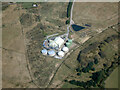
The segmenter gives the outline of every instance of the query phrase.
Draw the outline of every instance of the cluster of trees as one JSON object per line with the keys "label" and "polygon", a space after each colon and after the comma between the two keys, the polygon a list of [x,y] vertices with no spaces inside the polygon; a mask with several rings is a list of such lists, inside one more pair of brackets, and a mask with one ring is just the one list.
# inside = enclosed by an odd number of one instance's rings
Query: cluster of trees
{"label": "cluster of trees", "polygon": [[77,58],[77,59],[80,63],[82,60],[83,58],[83,60],[87,58],[84,57],[88,54],[88,52],[96,51],[95,50],[99,44],[98,42],[94,42],[96,43],[89,44],[89,46],[79,52],[79,54]]}
{"label": "cluster of trees", "polygon": [[96,55],[94,58],[94,63],[97,64],[98,64],[98,57]]}
{"label": "cluster of trees", "polygon": [[82,82],[74,80],[69,81],[70,84],[75,84],[73,85],[81,86],[85,88],[87,88],[92,87],[90,86],[96,87],[96,85],[94,81],[92,80],[88,80],[90,81],[84,82],[82,80]]}
{"label": "cluster of trees", "polygon": [[83,72],[85,73],[91,71],[89,70],[95,71],[95,68],[93,67],[94,63],[93,62],[89,62],[91,63],[87,63],[89,64],[85,67],[81,69],[79,67],[75,70],[78,72],[77,75],[80,76],[82,71]]}
{"label": "cluster of trees", "polygon": [[[91,77],[92,79],[98,86],[103,87],[105,86],[103,84],[106,79],[112,72],[117,66],[118,68],[118,62],[114,61],[114,63],[113,61],[110,67],[105,66],[107,65],[105,64],[104,63],[105,68],[100,71],[93,73]],[[107,67],[107,68],[106,69],[106,67]]]}
{"label": "cluster of trees", "polygon": [[70,22],[70,17],[72,5],[73,4],[72,0],[70,0],[70,1],[67,8],[67,16],[68,20],[66,20],[66,24],[69,24]]}
{"label": "cluster of trees", "polygon": [[95,68],[93,68],[93,62],[89,62],[91,63],[88,63],[87,67],[83,68],[82,71],[83,72],[85,73],[90,71],[91,70],[95,70]]}
{"label": "cluster of trees", "polygon": [[70,23],[70,19],[68,19],[67,21],[66,19],[66,24],[69,24]]}
{"label": "cluster of trees", "polygon": [[103,70],[93,73],[91,77],[93,81],[97,84],[100,83],[101,80],[105,78],[105,74],[104,70]]}
{"label": "cluster of trees", "polygon": [[[85,88],[93,87],[97,87],[104,88],[104,82],[106,79],[112,72],[116,67],[118,67],[119,64],[118,64],[120,61],[116,61],[112,62],[112,63],[110,67],[105,66],[107,65],[105,63],[104,66],[106,67],[108,67],[101,70],[91,74],[93,75],[89,77],[92,79],[86,82],[83,82],[82,80],[82,82],[74,80],[67,81],[66,79],[66,82],[70,82],[68,83],[76,85],[79,86],[81,86]],[[81,69],[79,68],[76,69],[77,72],[81,72]],[[89,63],[89,66],[92,66],[92,63]],[[81,73],[77,73],[78,75]]]}
{"label": "cluster of trees", "polygon": [[[79,75],[77,76],[82,75],[79,73],[83,72],[85,73],[91,71],[89,70],[95,71],[95,68],[93,66],[94,64],[98,64],[99,61],[97,56],[96,56],[92,59],[94,59],[93,63],[92,61],[88,63],[89,64],[85,67],[80,69],[80,67],[79,67],[75,70],[78,72],[80,72],[76,74]],[[79,60],[82,58],[79,56],[80,59]],[[81,52],[80,51],[80,53],[81,53]]]}
{"label": "cluster of trees", "polygon": [[71,11],[72,5],[73,4],[72,0],[70,0],[70,1],[67,8],[67,18],[70,18]]}
{"label": "cluster of trees", "polygon": [[[77,59],[79,62],[80,64],[82,60],[83,62],[86,61],[90,60],[89,59],[89,58],[90,57],[86,58],[88,53],[90,52],[91,53],[96,53],[98,57],[99,55],[100,57],[105,59],[106,55],[106,53],[104,51],[104,47],[106,44],[107,43],[108,43],[118,38],[118,36],[117,35],[113,35],[109,37],[108,37],[103,41],[99,42],[95,42],[91,44],[89,44],[89,46],[82,50],[80,52]],[[97,58],[93,56],[92,58],[94,59],[94,63],[97,64],[98,64],[98,60],[99,62],[98,58]],[[88,72],[89,71],[88,68],[84,68],[83,70],[84,72]],[[95,51],[97,50],[99,50],[97,54]],[[83,61],[83,60],[84,60],[85,61]],[[93,68],[93,70],[94,70],[94,69]]]}
{"label": "cluster of trees", "polygon": [[[95,60],[90,62],[89,62],[87,66],[83,68],[78,67],[76,70],[78,76],[80,76],[82,71],[83,72],[85,73],[90,71],[89,70],[95,71],[94,70],[96,69],[94,68],[93,67],[94,64],[98,64],[99,60],[99,55],[100,57],[105,59],[106,55],[104,52],[104,47],[106,44],[107,43],[108,43],[118,38],[118,36],[117,35],[113,35],[109,37],[103,41],[101,42],[96,43],[98,42],[89,45],[89,46],[81,51],[80,52],[77,59],[81,64],[82,62],[80,61],[86,60],[86,57],[89,52],[91,53],[93,50],[93,54],[95,50],[99,50],[99,52],[94,55],[96,56],[91,57]],[[107,67],[109,66],[107,64],[103,64],[104,67],[105,68],[99,71],[95,72],[92,73],[92,76],[89,77],[92,79],[86,82],[73,80],[67,81],[71,84],[78,85],[76,86],[81,86],[85,88],[92,87],[97,87],[104,88],[104,82],[106,79],[112,72],[120,63],[120,56],[118,56],[117,51],[114,55],[114,62],[111,62],[111,66]]]}

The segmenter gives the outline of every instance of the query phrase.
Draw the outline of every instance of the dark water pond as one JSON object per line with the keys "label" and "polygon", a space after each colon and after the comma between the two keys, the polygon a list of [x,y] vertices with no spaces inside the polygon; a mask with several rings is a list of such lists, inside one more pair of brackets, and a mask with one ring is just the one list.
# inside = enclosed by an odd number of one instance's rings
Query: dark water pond
{"label": "dark water pond", "polygon": [[87,24],[84,25],[90,27],[92,26],[88,24]]}
{"label": "dark water pond", "polygon": [[85,27],[73,24],[72,27],[74,31],[79,31],[83,29],[85,29]]}

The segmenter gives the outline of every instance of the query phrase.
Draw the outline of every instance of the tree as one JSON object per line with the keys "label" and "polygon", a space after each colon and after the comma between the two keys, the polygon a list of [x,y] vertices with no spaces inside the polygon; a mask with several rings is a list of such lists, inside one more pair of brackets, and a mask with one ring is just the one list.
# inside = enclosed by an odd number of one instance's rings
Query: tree
{"label": "tree", "polygon": [[95,68],[90,69],[93,71],[95,71]]}
{"label": "tree", "polygon": [[88,63],[87,68],[86,66],[87,70],[87,71],[91,70],[93,66],[93,62],[89,62],[91,63]]}
{"label": "tree", "polygon": [[100,82],[104,77],[104,71],[98,71],[100,72],[93,73],[92,78],[96,84]]}
{"label": "tree", "polygon": [[67,82],[69,80],[64,80],[64,82]]}
{"label": "tree", "polygon": [[81,72],[81,69],[79,68],[76,69],[77,72]]}
{"label": "tree", "polygon": [[82,72],[86,73],[88,71],[86,70],[88,69],[84,68],[83,67]]}
{"label": "tree", "polygon": [[105,55],[103,51],[101,51],[97,54],[99,54],[101,58],[105,58],[106,55]]}
{"label": "tree", "polygon": [[88,63],[88,67],[92,68],[91,67],[93,66],[93,62],[89,62],[91,63]]}
{"label": "tree", "polygon": [[67,9],[67,18],[71,17],[70,16],[72,6],[73,2],[69,2]]}
{"label": "tree", "polygon": [[108,43],[111,41],[112,41],[112,37],[108,37],[106,40],[103,40]]}
{"label": "tree", "polygon": [[107,64],[103,64],[104,67],[107,67]]}
{"label": "tree", "polygon": [[77,73],[78,76],[82,75],[80,74],[82,73]]}
{"label": "tree", "polygon": [[68,82],[75,85],[77,85],[77,82],[75,80],[71,80],[71,81]]}
{"label": "tree", "polygon": [[96,58],[94,58],[94,63],[97,64],[98,64],[98,59]]}
{"label": "tree", "polygon": [[70,22],[70,20],[66,20],[66,24],[69,24]]}

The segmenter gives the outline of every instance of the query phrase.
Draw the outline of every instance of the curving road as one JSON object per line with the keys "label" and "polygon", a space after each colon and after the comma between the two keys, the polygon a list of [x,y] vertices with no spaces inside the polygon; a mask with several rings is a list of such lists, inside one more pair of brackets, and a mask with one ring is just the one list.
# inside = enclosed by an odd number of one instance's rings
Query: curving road
{"label": "curving road", "polygon": [[[66,32],[67,38],[69,34],[69,30],[71,26],[74,22],[72,19],[72,16],[73,8],[75,0],[73,0],[73,4],[72,5],[70,18],[70,23],[67,27],[67,34]],[[62,65],[66,60],[67,59],[64,59],[55,72],[48,85],[47,84],[47,88],[50,86],[57,72]],[[74,48],[77,49],[79,47]]]}

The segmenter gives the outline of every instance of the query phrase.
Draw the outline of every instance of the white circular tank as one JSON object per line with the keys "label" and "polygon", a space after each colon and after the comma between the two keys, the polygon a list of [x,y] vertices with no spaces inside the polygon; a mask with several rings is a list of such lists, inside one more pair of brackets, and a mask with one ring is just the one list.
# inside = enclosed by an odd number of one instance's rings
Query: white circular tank
{"label": "white circular tank", "polygon": [[43,55],[47,55],[47,51],[48,50],[44,49],[41,51]]}
{"label": "white circular tank", "polygon": [[37,3],[36,5],[35,3],[31,6],[36,7],[37,7]]}
{"label": "white circular tank", "polygon": [[50,50],[49,52],[48,50],[48,55],[51,56],[55,56],[55,51],[54,50]]}
{"label": "white circular tank", "polygon": [[64,52],[63,51],[59,51],[58,54],[59,57],[64,57]]}
{"label": "white circular tank", "polygon": [[68,52],[69,51],[68,47],[64,47],[61,49],[65,52]]}

